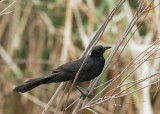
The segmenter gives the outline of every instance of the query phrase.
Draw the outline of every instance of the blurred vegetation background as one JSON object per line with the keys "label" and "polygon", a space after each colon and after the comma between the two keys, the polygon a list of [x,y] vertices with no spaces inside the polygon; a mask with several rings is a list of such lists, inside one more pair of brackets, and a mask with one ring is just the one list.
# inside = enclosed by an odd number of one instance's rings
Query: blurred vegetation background
{"label": "blurred vegetation background", "polygon": [[[118,0],[75,0],[74,2],[71,0],[24,0],[17,0],[12,6],[7,9],[7,14],[0,15],[0,114],[40,114],[51,97],[59,85],[59,83],[54,83],[46,85],[43,85],[25,94],[21,94],[13,93],[12,91],[14,87],[29,79],[50,74],[54,68],[66,62],[74,60],[79,58],[83,51],[88,45],[93,36],[99,27],[115,6]],[[159,5],[151,11],[136,33],[138,34],[139,40],[134,37],[134,41],[141,47],[136,46],[132,43],[129,43],[122,54],[120,58],[118,57],[119,53],[117,53],[117,57],[114,58],[113,62],[117,64],[111,64],[109,68],[99,82],[101,84],[114,77],[119,74],[130,61],[135,57],[134,54],[138,54],[132,49],[137,48],[139,54],[144,49],[142,45],[149,45],[160,37],[159,27],[160,20],[159,11]],[[160,114],[159,105],[160,107],[160,94],[158,86],[151,86],[149,90],[149,101],[140,97],[139,93],[135,93],[106,103],[99,107],[95,107],[95,110],[100,113],[106,114],[136,114],[141,112],[141,104],[149,103],[152,113]],[[114,17],[107,27],[107,29],[98,43],[104,45],[108,45],[113,47],[128,25],[130,20],[129,19],[136,10],[137,6],[137,0],[128,0],[125,4]],[[47,114],[53,113],[58,104],[63,91],[63,90],[52,105]],[[80,93],[75,89],[73,89],[68,103],[71,103],[75,99],[79,97]],[[12,0],[5,0],[0,3],[0,11],[4,10],[7,6],[13,2]],[[86,88],[89,82],[85,82],[80,85]],[[102,90],[104,86],[102,86],[93,92],[95,93]],[[109,88],[113,88],[117,85],[118,81],[117,81]],[[108,51],[104,55],[106,59],[110,52]],[[59,110],[63,110],[63,103],[61,103]],[[67,112],[69,114],[70,110],[74,110],[72,106]],[[155,69],[159,70],[159,65],[157,65]],[[88,114],[92,112],[86,111],[84,113]],[[131,34],[126,38],[130,39]],[[146,0],[146,4],[150,1]],[[156,91],[156,94],[153,98],[153,96]],[[124,76],[128,74],[127,71]],[[159,64],[159,61],[155,62]],[[149,68],[153,66],[150,65]],[[76,2],[76,5],[73,3]],[[67,96],[66,92],[65,96]]]}

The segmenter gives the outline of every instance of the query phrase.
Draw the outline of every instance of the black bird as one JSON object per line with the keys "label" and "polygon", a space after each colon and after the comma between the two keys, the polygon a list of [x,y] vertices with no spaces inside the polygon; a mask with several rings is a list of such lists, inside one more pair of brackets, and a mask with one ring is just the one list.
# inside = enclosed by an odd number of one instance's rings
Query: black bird
{"label": "black bird", "polygon": [[[20,85],[13,90],[15,92],[19,92],[23,93],[28,91],[42,84],[45,84],[55,82],[60,82],[69,81],[69,80],[73,81],[79,69],[85,58],[82,58],[75,61],[69,62],[65,64],[60,66],[52,72],[54,73],[48,76],[31,79],[29,80],[25,83],[21,85]],[[83,88],[78,86],[78,84],[79,82],[88,81],[93,79],[98,76],[101,72],[104,66],[105,60],[103,56],[103,53],[108,49],[112,47],[104,47],[101,45],[95,46],[91,53],[88,57],[77,79],[75,83],[75,87],[83,94],[81,95],[85,95],[82,91],[81,89],[87,90]]]}

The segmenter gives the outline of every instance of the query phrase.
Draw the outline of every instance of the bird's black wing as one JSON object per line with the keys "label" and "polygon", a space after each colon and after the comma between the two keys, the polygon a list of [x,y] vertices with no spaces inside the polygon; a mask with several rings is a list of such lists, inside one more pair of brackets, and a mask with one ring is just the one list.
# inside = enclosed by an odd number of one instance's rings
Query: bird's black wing
{"label": "bird's black wing", "polygon": [[[62,71],[71,72],[77,72],[78,71],[80,67],[83,62],[84,58],[83,59],[79,59],[75,61],[70,62],[60,66],[56,69],[52,72],[55,73]],[[90,69],[91,69],[92,65],[93,65],[93,61],[91,59],[87,59],[82,69],[82,71],[86,71]]]}

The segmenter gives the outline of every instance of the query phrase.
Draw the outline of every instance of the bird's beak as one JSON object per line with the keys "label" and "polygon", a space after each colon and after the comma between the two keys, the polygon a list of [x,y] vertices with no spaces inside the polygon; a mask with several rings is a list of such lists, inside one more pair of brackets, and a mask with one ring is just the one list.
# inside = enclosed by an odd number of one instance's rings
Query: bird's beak
{"label": "bird's beak", "polygon": [[109,47],[104,47],[103,49],[104,51],[109,49],[113,47],[107,46]]}

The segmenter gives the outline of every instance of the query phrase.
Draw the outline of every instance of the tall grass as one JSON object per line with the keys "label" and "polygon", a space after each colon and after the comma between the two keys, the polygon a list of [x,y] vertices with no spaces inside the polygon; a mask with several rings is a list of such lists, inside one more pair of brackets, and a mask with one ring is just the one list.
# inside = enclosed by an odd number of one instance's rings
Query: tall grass
{"label": "tall grass", "polygon": [[[119,1],[123,2],[123,0],[108,0],[94,1],[88,0],[84,1],[68,0],[59,0],[49,1],[51,0],[39,1],[32,0],[30,1],[24,0],[8,1],[4,0],[0,2],[0,76],[0,114],[18,114],[53,113],[60,113],[64,112],[68,114],[73,113],[103,113],[101,114],[112,113],[124,114],[131,113],[149,113],[151,114],[160,112],[159,105],[159,68],[160,25],[159,0],[154,0],[124,1],[124,3],[119,4],[119,9],[115,10]],[[24,82],[29,79],[35,77],[44,76],[52,72],[54,68],[66,62],[77,59],[82,56],[86,56],[96,43],[99,44],[113,46],[112,51],[104,54],[106,61],[105,67],[100,77],[90,82],[85,82],[81,84],[83,87],[88,88],[93,92],[93,96],[84,100],[79,98],[80,94],[74,87],[70,92],[71,83],[67,87],[67,83],[58,83],[43,85],[29,92],[22,94],[17,94],[12,92],[13,88],[17,85]],[[100,29],[100,27],[104,22],[107,18],[109,23],[108,23],[106,28]],[[104,31],[103,35],[95,36],[98,30]],[[115,16],[111,16],[112,12]]]}

